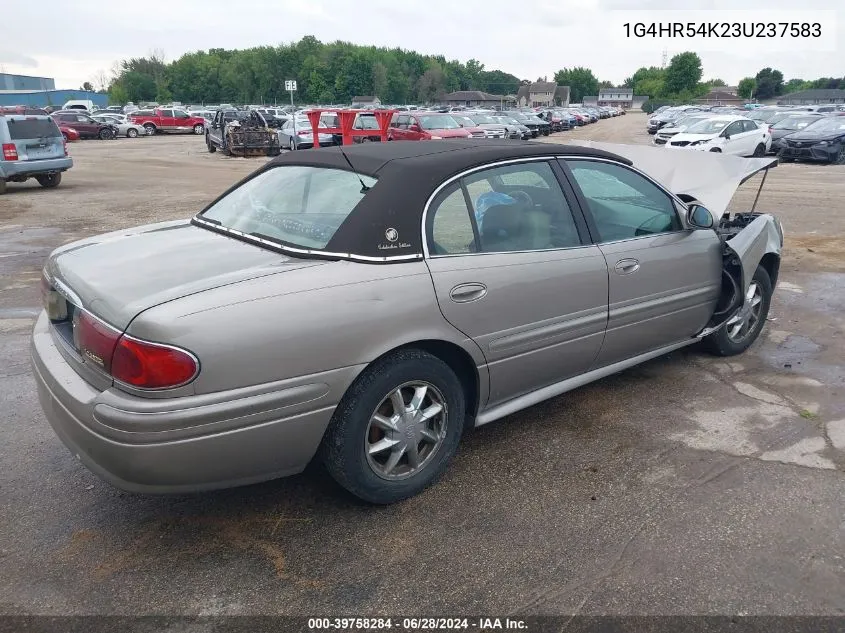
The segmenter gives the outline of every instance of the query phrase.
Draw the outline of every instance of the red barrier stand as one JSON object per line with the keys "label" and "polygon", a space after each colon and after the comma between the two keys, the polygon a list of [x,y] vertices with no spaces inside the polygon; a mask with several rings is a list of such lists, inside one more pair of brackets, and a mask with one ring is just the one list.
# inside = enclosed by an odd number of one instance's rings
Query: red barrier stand
{"label": "red barrier stand", "polygon": [[[330,109],[316,109],[307,111],[306,113],[312,128],[313,137],[316,141],[312,147],[319,147],[319,133],[328,134],[342,134],[343,145],[352,145],[354,136],[373,136],[374,130],[354,130],[353,126],[356,116],[360,113],[372,114],[378,123],[381,142],[387,142],[387,132],[392,117],[396,110],[357,110],[328,108]],[[341,127],[319,127],[321,116],[326,113],[336,114]]]}

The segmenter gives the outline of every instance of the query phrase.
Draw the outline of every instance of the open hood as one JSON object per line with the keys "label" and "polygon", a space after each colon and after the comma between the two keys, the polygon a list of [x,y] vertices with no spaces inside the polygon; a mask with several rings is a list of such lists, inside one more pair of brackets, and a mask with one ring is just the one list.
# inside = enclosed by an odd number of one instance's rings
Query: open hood
{"label": "open hood", "polygon": [[778,157],[760,158],[743,158],[708,152],[690,152],[672,151],[662,147],[643,146],[589,141],[571,141],[572,144],[601,149],[614,153],[632,161],[633,165],[654,179],[676,195],[684,194],[693,197],[709,209],[717,221],[724,215],[737,187],[761,171],[778,165]]}

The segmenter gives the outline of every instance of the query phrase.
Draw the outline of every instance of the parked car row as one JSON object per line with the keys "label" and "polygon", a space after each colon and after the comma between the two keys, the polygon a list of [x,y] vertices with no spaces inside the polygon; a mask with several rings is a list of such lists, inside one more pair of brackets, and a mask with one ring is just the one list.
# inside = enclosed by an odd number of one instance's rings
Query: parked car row
{"label": "parked car row", "polygon": [[841,111],[838,106],[761,106],[750,111],[738,108],[693,106],[689,105],[672,108],[663,108],[655,112],[648,122],[648,131],[655,135],[654,144],[673,148],[682,147],[704,151],[722,152],[747,156],[752,155],[777,154],[783,161],[804,160],[845,165],[845,111]]}

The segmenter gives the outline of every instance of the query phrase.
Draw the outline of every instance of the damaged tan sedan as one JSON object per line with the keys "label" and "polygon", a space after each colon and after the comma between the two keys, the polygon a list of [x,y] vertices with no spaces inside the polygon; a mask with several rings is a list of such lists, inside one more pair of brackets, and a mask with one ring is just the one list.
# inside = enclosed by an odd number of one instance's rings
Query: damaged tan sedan
{"label": "damaged tan sedan", "polygon": [[291,153],[274,159],[190,219],[120,231],[62,246],[49,257],[43,273],[44,308],[33,331],[32,356],[41,404],[57,435],[88,468],[120,488],[141,492],[184,492],[240,485],[298,473],[317,457],[342,486],[369,503],[390,503],[416,494],[437,479],[456,452],[462,433],[636,364],[700,341],[717,354],[736,355],[749,347],[763,329],[779,269],[783,230],[773,216],[749,212],[730,216],[724,212],[736,187],[773,161],[637,148],[443,140],[423,143],[383,143]]}

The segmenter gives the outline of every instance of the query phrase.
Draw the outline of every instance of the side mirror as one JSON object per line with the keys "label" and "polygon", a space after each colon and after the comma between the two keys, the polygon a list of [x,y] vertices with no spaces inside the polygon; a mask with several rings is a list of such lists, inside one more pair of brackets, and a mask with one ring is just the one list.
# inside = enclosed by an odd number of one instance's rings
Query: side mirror
{"label": "side mirror", "polygon": [[688,207],[687,219],[689,224],[693,227],[703,229],[712,229],[714,226],[714,219],[710,211],[706,208],[697,204],[693,204]]}
{"label": "side mirror", "polygon": [[726,132],[722,132],[720,136],[728,140],[730,139],[730,134],[729,134],[725,131]]}

